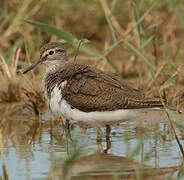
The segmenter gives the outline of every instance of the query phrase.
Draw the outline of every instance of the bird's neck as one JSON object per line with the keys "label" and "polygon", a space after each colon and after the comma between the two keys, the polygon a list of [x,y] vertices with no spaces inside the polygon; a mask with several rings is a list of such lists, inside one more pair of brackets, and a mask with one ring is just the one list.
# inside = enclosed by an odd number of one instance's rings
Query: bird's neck
{"label": "bird's neck", "polygon": [[45,74],[42,80],[43,86],[45,93],[47,99],[50,99],[51,93],[51,92],[53,88],[60,80],[59,78],[58,80],[58,73],[62,67],[63,67],[68,63],[69,63],[68,61],[54,60],[56,61],[52,61],[46,64],[46,69]]}
{"label": "bird's neck", "polygon": [[51,73],[57,72],[57,70],[58,70],[62,67],[67,63],[67,61],[55,60],[53,61],[51,61],[46,64],[46,74]]}

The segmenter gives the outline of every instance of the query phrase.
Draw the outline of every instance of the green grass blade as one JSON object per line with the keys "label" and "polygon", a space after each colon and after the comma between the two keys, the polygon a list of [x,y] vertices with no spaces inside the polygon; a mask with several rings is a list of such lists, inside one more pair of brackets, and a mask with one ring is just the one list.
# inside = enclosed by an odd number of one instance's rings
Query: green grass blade
{"label": "green grass blade", "polygon": [[172,84],[174,82],[175,82],[178,77],[178,74],[175,74],[173,75],[166,81],[164,83],[160,88],[159,91],[160,91]]}
{"label": "green grass blade", "polygon": [[[139,19],[138,12],[138,5],[136,0],[133,0],[132,3],[133,10],[134,16],[136,23],[137,23]],[[141,46],[141,26],[140,25],[142,24],[138,24],[137,27],[139,39],[139,43]]]}
{"label": "green grass blade", "polygon": [[101,54],[103,55],[98,56],[97,59],[98,60],[102,59],[107,55],[119,45],[124,41],[125,37],[133,31],[145,18],[153,9],[155,7],[156,3],[153,3],[151,7],[143,14],[131,29],[127,32],[125,34],[122,39],[118,41],[113,44],[107,49]]}
{"label": "green grass blade", "polygon": [[105,15],[108,25],[112,35],[114,43],[115,42],[117,42],[117,40],[115,32],[113,27],[109,16]]}
{"label": "green grass blade", "polygon": [[[5,58],[8,65],[12,64],[11,63],[11,59],[13,55],[20,46],[22,45],[23,41],[21,40],[16,41],[15,43],[9,51],[5,54]],[[19,61],[18,63],[20,63]]]}
{"label": "green grass blade", "polygon": [[[105,7],[103,7],[106,20],[108,24],[108,26],[112,35],[113,41],[116,42],[117,42],[117,40],[114,28],[113,27],[111,20],[111,16],[112,12],[110,10],[110,14],[107,14],[104,8]],[[103,5],[102,4],[102,6],[103,6]]]}
{"label": "green grass blade", "polygon": [[167,51],[167,41],[168,41],[166,36],[164,34],[163,41],[163,45],[164,43],[163,50],[163,59],[167,59],[167,55],[166,57]]}
{"label": "green grass blade", "polygon": [[184,18],[183,11],[179,8],[181,8],[183,2],[181,1],[176,1],[170,0],[168,1],[171,8],[173,9],[177,16],[180,22],[182,28],[184,28]]}
{"label": "green grass blade", "polygon": [[[27,20],[24,20],[24,22],[25,22],[32,25],[41,30],[48,33],[55,35],[59,38],[64,40],[68,43],[74,46],[75,47],[77,47],[78,41],[78,39],[70,33],[64,31],[56,28],[50,25],[36,22],[31,21]],[[89,49],[83,46],[80,48],[80,52],[81,51],[89,55],[94,57],[98,56],[98,55],[94,53]],[[86,40],[85,41],[86,43]]]}
{"label": "green grass blade", "polygon": [[148,64],[151,69],[152,70],[156,69],[155,66],[150,62],[152,61],[150,61],[137,49],[127,41],[125,40],[122,41],[133,51],[147,63],[145,64]]}
{"label": "green grass blade", "polygon": [[180,50],[181,50],[183,40],[182,42],[182,39],[179,39],[177,44],[175,52],[173,57],[173,61],[176,62],[176,59],[178,55]]}
{"label": "green grass blade", "polygon": [[155,36],[154,35],[150,36],[141,46],[141,49],[143,49],[153,40]]}
{"label": "green grass blade", "polygon": [[41,30],[47,32],[51,34],[53,34],[62,39],[66,41],[66,42],[71,44],[74,45],[78,42],[78,39],[72,35],[72,34],[56,28],[50,25],[36,22],[31,21],[27,20],[24,20],[24,22],[25,22],[32,25]]}
{"label": "green grass blade", "polygon": [[120,78],[122,81],[123,77],[122,75],[116,66],[111,59],[107,56],[106,59],[107,61],[111,66],[116,73]]}

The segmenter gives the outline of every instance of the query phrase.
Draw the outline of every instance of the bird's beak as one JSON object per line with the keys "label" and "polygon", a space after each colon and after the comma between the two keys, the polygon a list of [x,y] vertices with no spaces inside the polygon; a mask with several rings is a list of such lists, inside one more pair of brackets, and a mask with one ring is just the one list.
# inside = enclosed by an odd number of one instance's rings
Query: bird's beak
{"label": "bird's beak", "polygon": [[23,74],[27,73],[28,72],[34,68],[40,63],[44,61],[44,58],[40,58],[39,60],[34,63],[23,72]]}

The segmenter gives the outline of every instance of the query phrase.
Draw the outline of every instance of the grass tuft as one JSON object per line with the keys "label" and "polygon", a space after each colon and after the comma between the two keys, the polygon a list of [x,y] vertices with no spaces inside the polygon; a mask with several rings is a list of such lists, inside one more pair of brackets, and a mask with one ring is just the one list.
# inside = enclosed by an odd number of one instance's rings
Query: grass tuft
{"label": "grass tuft", "polygon": [[10,66],[9,67],[5,60],[3,56],[1,54],[0,56],[0,60],[2,71],[0,71],[0,78],[2,85],[1,83],[0,92],[0,98],[2,101],[11,102],[17,102],[21,100],[21,95],[19,77],[18,79],[17,72],[18,60],[20,55],[21,49],[19,48],[13,56],[12,59]]}

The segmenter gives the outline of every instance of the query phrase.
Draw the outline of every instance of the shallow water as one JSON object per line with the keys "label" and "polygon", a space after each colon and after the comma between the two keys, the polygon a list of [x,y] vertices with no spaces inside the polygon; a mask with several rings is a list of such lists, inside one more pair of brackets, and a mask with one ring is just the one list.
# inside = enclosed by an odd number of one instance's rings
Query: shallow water
{"label": "shallow water", "polygon": [[[70,132],[65,131],[60,122],[53,117],[48,112],[39,118],[36,118],[25,115],[8,116],[8,117],[1,119],[0,132],[0,176],[4,178],[3,171],[11,179],[63,179],[65,177],[69,179],[73,177],[81,180],[83,175],[86,179],[134,179],[138,177],[153,177],[157,179],[166,179],[169,177],[176,178],[179,174],[180,166],[182,162],[182,155],[177,142],[173,134],[166,116],[164,113],[156,112],[149,113],[128,122],[124,122],[117,126],[113,126],[110,138],[110,140],[106,140],[105,131],[103,127],[103,137],[102,142],[97,143],[96,138],[97,133],[94,128],[85,129],[75,125],[72,127]],[[184,145],[184,137],[181,129],[175,128],[178,137],[182,145]],[[68,171],[64,168],[67,164],[67,157],[75,157],[75,154],[77,158],[72,160],[73,164],[68,166]],[[182,125],[182,121],[176,121]],[[182,114],[180,119],[184,119]]]}

